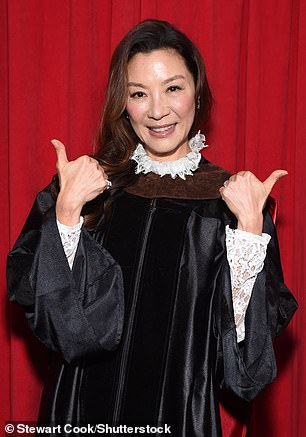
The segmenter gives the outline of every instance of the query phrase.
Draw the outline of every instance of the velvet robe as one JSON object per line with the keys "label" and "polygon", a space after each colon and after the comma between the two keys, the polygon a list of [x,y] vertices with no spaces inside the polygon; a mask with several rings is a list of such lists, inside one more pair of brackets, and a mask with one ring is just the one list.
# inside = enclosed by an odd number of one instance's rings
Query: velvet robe
{"label": "velvet robe", "polygon": [[69,267],[62,246],[55,219],[55,203],[49,186],[38,195],[27,221],[8,259],[8,279],[10,299],[22,305],[34,334],[53,352],[48,377],[43,394],[39,422],[46,424],[74,423],[78,425],[100,423],[134,425],[170,425],[173,437],[220,437],[222,433],[220,422],[219,401],[220,390],[229,391],[245,401],[251,401],[277,374],[272,341],[288,323],[296,309],[296,302],[284,284],[275,229],[267,207],[264,212],[264,231],[271,235],[264,267],[257,277],[245,319],[246,339],[238,345],[234,320],[229,266],[226,257],[225,226],[236,227],[236,219],[219,196],[218,189],[230,174],[206,161],[187,181],[151,174],[139,176],[135,184],[117,194],[113,204],[112,215],[101,231],[89,232],[83,226],[72,272]]}

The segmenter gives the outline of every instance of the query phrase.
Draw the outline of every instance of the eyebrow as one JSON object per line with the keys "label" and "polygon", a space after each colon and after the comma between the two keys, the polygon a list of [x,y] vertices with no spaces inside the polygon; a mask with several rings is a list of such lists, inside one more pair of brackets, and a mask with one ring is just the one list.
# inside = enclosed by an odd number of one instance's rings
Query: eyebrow
{"label": "eyebrow", "polygon": [[[167,79],[162,82],[162,85],[165,85],[175,80],[180,79],[184,79],[186,78],[182,75],[176,75]],[[132,86],[139,87],[146,89],[146,86],[143,84],[135,82],[128,82],[128,86]]]}

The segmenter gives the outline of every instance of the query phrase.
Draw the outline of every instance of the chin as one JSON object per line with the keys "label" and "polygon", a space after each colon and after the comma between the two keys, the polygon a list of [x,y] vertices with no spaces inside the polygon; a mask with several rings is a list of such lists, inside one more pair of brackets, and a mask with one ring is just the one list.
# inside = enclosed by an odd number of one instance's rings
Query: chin
{"label": "chin", "polygon": [[[182,140],[183,141],[178,141],[174,142],[179,146],[173,147],[174,140],[167,144],[161,144],[159,140],[158,144],[155,142],[146,142],[143,144],[151,144],[148,146],[144,146],[149,156],[150,155],[152,159],[169,158],[166,160],[172,160],[171,158],[173,155],[173,161],[182,157],[185,157],[188,152],[186,145],[186,141]],[[181,153],[179,152],[182,148]]]}
{"label": "chin", "polygon": [[180,154],[183,156],[178,156],[180,155],[178,149],[179,148],[172,149],[174,148],[162,148],[164,149],[158,148],[154,149],[150,147],[151,148],[146,148],[146,150],[149,156],[153,159],[161,159],[163,158],[169,160],[175,160],[186,155],[185,153]]}

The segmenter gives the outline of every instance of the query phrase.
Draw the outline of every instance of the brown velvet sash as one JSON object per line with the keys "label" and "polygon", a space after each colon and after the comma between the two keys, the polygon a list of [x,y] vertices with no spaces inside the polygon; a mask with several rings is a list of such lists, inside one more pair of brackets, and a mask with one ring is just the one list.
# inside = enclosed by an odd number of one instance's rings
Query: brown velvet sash
{"label": "brown velvet sash", "polygon": [[224,184],[222,183],[231,176],[231,173],[222,168],[208,162],[202,164],[193,176],[186,176],[186,181],[177,176],[176,179],[172,179],[170,175],[166,175],[162,177],[154,173],[140,174],[135,183],[131,186],[125,188],[125,191],[129,193],[148,198],[160,198],[165,197],[169,198],[201,200],[220,198],[219,188]]}

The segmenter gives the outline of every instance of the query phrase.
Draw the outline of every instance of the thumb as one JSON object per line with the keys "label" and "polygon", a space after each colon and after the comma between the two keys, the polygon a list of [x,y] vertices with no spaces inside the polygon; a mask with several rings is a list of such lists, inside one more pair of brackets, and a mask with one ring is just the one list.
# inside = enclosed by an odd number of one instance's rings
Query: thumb
{"label": "thumb", "polygon": [[268,195],[269,195],[273,188],[275,184],[278,180],[284,176],[285,176],[289,173],[285,170],[274,170],[270,175],[263,183],[266,189]]}
{"label": "thumb", "polygon": [[68,163],[69,162],[67,156],[65,147],[63,143],[58,140],[54,139],[55,140],[51,140],[51,142],[53,145],[55,149],[57,156],[58,161],[57,165],[59,168]]}

